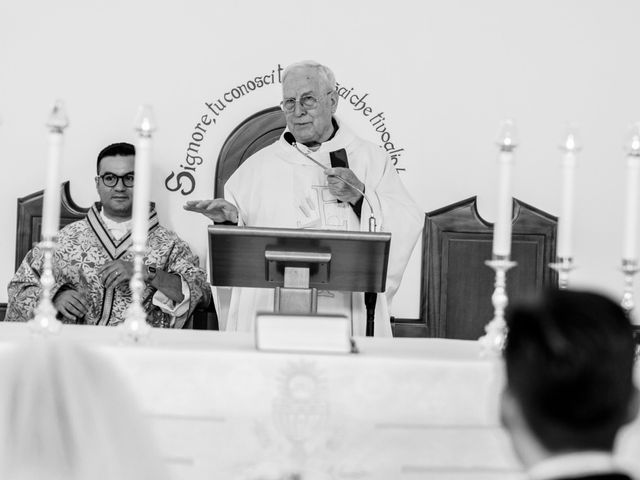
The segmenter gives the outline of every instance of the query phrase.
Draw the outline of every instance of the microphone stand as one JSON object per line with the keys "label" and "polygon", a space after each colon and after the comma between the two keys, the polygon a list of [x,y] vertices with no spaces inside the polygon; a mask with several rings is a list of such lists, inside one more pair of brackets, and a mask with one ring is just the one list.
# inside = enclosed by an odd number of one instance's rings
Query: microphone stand
{"label": "microphone stand", "polygon": [[366,337],[374,337],[375,313],[375,309],[377,301],[377,292],[364,292],[364,301],[366,309]]}
{"label": "microphone stand", "polygon": [[[375,313],[375,309],[377,302],[377,292],[364,292],[364,301],[366,309],[366,326],[365,335],[368,337],[374,337]],[[370,211],[369,226],[369,232],[375,232],[377,226],[375,217],[373,213],[373,206],[364,192],[340,176],[338,175],[333,175],[355,190],[363,196],[369,206]],[[293,135],[288,132],[284,136],[285,140],[301,154],[324,170],[327,170],[322,164],[300,149],[297,144]]]}

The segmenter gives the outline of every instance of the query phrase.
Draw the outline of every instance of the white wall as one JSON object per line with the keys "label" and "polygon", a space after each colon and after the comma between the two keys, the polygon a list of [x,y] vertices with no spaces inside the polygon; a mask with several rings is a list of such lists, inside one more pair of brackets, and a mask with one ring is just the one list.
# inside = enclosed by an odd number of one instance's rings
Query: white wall
{"label": "white wall", "polygon": [[[97,151],[108,142],[134,139],[132,121],[139,104],[147,102],[154,106],[159,127],[155,137],[155,197],[162,220],[204,253],[206,221],[180,209],[185,200],[211,196],[216,155],[231,130],[249,114],[280,102],[279,85],[266,86],[231,103],[207,133],[201,147],[205,162],[196,169],[196,190],[188,197],[165,190],[164,178],[183,163],[192,131],[207,107],[203,105],[253,77],[270,73],[277,66],[312,57],[333,67],[339,82],[367,97],[374,112],[383,111],[394,143],[404,149],[399,164],[405,184],[426,212],[477,193],[482,214],[490,221],[494,215],[496,167],[494,138],[500,118],[515,117],[522,141],[517,153],[514,195],[552,214],[559,214],[559,142],[565,120],[581,124],[585,147],[577,173],[576,269],[571,284],[597,288],[619,296],[623,280],[619,271],[624,193],[624,134],[629,123],[640,119],[640,69],[636,34],[640,3],[635,1],[557,0],[459,0],[434,2],[363,0],[346,2],[331,0],[306,5],[296,1],[248,2],[185,0],[179,2],[70,0],[21,2],[4,0],[0,5],[0,153],[3,165],[0,222],[4,227],[0,245],[0,301],[6,301],[5,286],[14,271],[15,199],[42,188],[46,145],[45,118],[54,99],[64,98],[72,122],[66,133],[65,162],[61,178],[71,180],[73,199],[85,206],[96,198],[92,181]],[[415,253],[394,307],[395,316],[418,317],[420,256]],[[338,114],[364,136],[377,142],[377,134],[367,120],[343,101]]]}

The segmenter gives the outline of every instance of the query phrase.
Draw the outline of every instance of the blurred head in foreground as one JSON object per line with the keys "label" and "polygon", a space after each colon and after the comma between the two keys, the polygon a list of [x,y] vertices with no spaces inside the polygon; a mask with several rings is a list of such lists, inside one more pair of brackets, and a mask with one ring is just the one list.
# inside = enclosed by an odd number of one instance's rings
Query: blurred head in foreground
{"label": "blurred head in foreground", "polygon": [[4,480],[33,480],[37,479],[58,480],[154,480],[167,478],[162,462],[154,449],[149,427],[141,415],[129,386],[109,362],[98,353],[57,339],[42,339],[36,338],[24,345],[8,348],[0,354],[0,477]]}
{"label": "blurred head in foreground", "polygon": [[638,392],[633,383],[634,345],[631,324],[622,308],[610,299],[595,293],[561,290],[548,292],[531,303],[517,305],[507,310],[508,337],[504,352],[507,381],[501,403],[501,419],[511,436],[516,453],[527,468],[547,458],[561,454],[590,451],[611,452],[619,428],[636,417],[638,409]]}

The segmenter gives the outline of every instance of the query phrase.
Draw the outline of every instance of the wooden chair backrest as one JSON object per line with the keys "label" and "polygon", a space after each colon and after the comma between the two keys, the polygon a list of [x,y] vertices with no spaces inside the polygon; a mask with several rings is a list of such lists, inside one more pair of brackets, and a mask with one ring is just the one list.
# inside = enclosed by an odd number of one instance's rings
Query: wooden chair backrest
{"label": "wooden chair backrest", "polygon": [[[493,306],[491,302],[495,278],[494,271],[485,265],[485,261],[491,259],[492,245],[492,225],[482,219],[477,212],[476,197],[472,197],[426,214],[423,236],[422,278],[420,318],[428,332],[428,336],[463,339],[476,339],[484,333],[484,326],[493,316]],[[517,266],[507,272],[507,292],[510,303],[549,286],[557,285],[557,274],[547,266],[555,257],[557,218],[514,198],[513,206],[512,247],[511,259],[517,262]]]}
{"label": "wooden chair backrest", "polygon": [[[42,213],[44,197],[44,191],[40,190],[17,200],[17,221],[16,240],[15,269],[17,269],[29,250],[40,241],[42,224]],[[70,185],[69,181],[65,181],[61,186],[60,228],[85,217],[89,209],[78,206],[72,199],[70,193]]]}
{"label": "wooden chair backrest", "polygon": [[248,157],[277,140],[285,129],[286,125],[284,114],[279,107],[272,107],[256,113],[246,119],[238,125],[225,141],[218,158],[216,170],[214,198],[224,197],[224,184],[235,171]]}

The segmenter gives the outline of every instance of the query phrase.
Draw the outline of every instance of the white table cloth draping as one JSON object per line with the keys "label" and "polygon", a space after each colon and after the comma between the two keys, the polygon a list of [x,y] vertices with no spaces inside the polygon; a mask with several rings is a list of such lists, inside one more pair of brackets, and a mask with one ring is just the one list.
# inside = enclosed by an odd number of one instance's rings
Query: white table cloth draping
{"label": "white table cloth draping", "polygon": [[[520,479],[524,477],[498,420],[498,399],[503,377],[501,361],[480,358],[477,343],[457,340],[359,338],[359,355],[265,353],[253,350],[253,339],[249,334],[154,329],[148,343],[141,345],[121,344],[117,328],[67,325],[61,336],[94,346],[119,367],[130,380],[144,412],[149,415],[161,449],[176,479],[194,480],[295,478],[291,474],[300,473],[302,479],[447,479]],[[636,473],[640,472],[640,420],[636,420],[623,434],[616,455]],[[25,324],[1,323],[0,328],[0,353],[31,336]]]}

